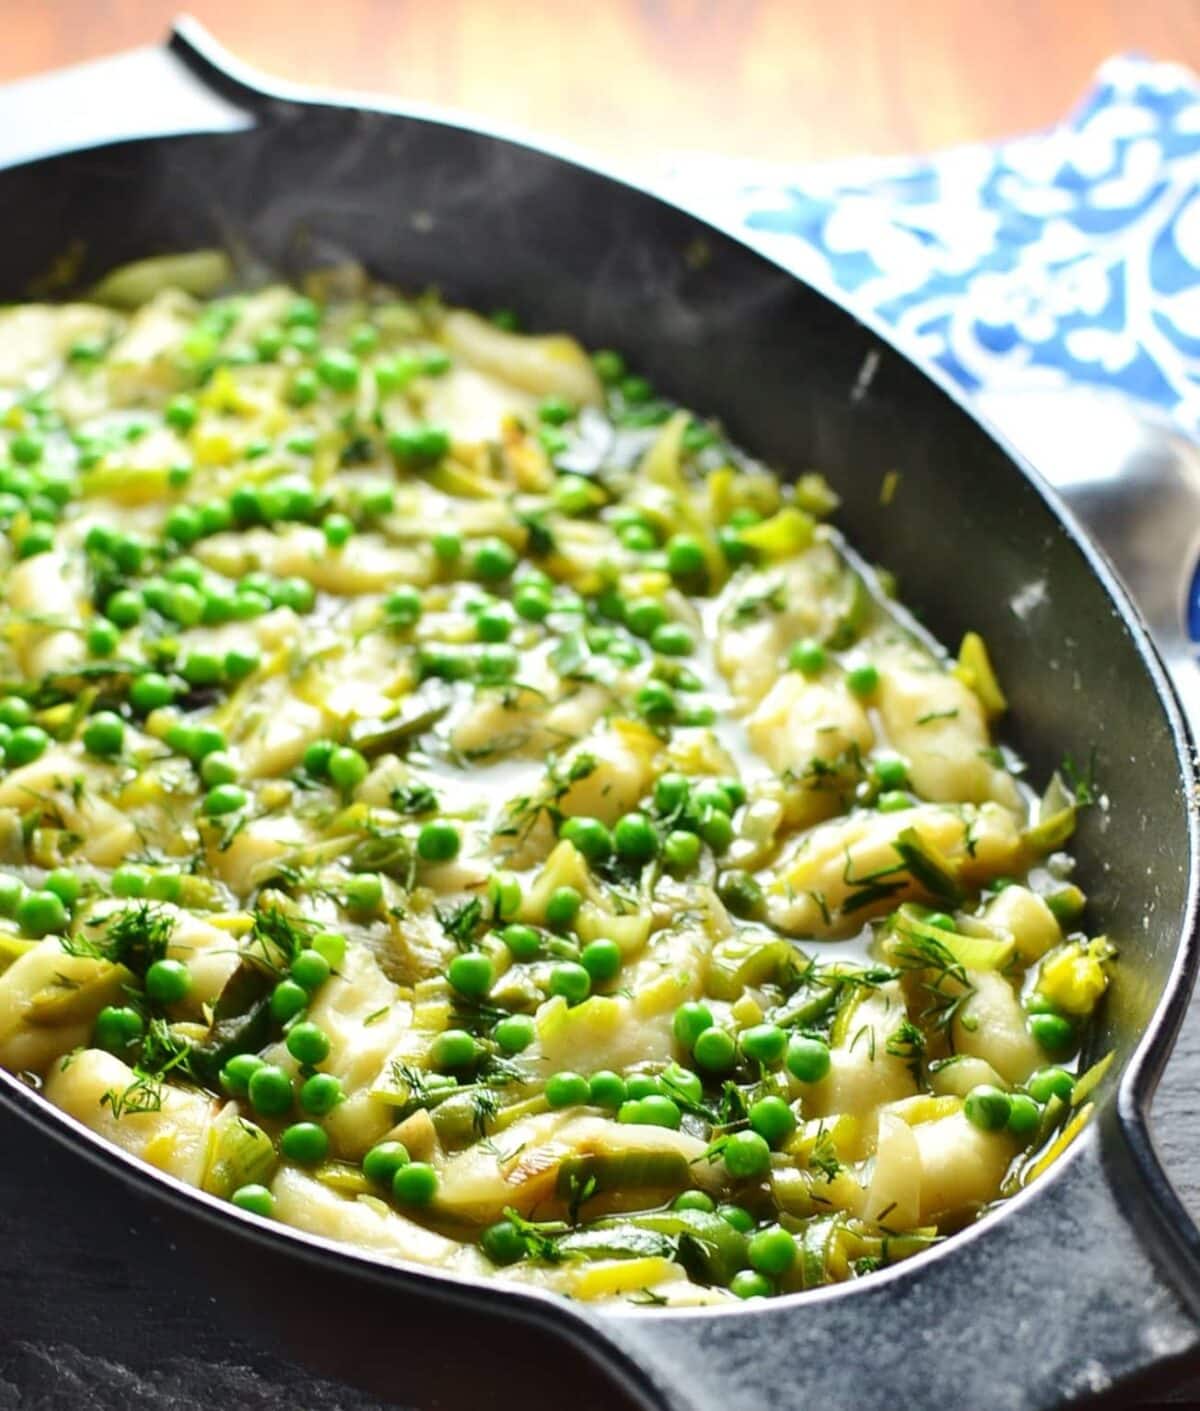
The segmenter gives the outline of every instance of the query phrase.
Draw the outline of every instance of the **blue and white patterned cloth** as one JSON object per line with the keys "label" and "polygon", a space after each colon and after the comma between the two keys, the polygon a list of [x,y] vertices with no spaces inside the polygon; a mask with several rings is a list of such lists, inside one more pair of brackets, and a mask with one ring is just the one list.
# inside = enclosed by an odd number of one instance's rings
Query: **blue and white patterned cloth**
{"label": "blue and white patterned cloth", "polygon": [[970,146],[922,159],[862,159],[789,169],[709,161],[677,163],[666,182],[670,194],[743,234],[812,281],[892,326],[901,344],[919,360],[936,365],[968,391],[1047,389],[1075,383],[1112,388],[1158,406],[1192,436],[1200,436],[1200,80],[1178,65],[1120,56],[1101,66],[1093,89],[1074,115],[1053,131],[992,146]]}

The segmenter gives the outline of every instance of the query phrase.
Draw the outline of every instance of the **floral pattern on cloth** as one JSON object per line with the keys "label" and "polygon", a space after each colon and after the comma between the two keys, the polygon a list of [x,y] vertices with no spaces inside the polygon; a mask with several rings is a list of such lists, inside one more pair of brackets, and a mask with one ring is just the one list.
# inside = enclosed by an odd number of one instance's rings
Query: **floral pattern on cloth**
{"label": "floral pattern on cloth", "polygon": [[672,167],[667,193],[743,236],[820,287],[891,327],[899,343],[915,358],[938,367],[964,389],[1029,390],[1080,384],[1119,390],[1168,412],[1192,436],[1200,435],[1200,80],[1180,65],[1119,56],[1101,66],[1092,90],[1071,118],[1052,131],[991,146],[969,146],[922,159],[856,159],[793,170],[685,160]]}

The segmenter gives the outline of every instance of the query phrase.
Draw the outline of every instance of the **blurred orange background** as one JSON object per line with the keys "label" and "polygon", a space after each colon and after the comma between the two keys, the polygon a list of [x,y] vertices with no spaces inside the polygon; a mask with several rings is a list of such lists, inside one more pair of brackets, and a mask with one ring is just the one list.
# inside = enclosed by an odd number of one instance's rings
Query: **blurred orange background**
{"label": "blurred orange background", "polygon": [[[303,5],[276,0],[191,0],[190,11],[245,61],[281,76],[452,106],[574,142],[634,166],[665,149],[695,149],[780,160],[807,160],[858,153],[926,150],[966,140],[995,138],[1048,125],[1071,108],[1104,56],[1133,49],[1200,68],[1200,0],[905,0],[541,0],[350,0]],[[0,81],[158,40],[181,5],[159,0],[0,0]]]}

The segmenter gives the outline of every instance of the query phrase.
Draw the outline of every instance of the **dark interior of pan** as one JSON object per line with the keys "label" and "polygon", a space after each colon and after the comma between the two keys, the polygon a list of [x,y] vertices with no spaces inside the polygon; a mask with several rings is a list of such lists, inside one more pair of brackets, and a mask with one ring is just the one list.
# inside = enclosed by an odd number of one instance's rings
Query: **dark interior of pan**
{"label": "dark interior of pan", "polygon": [[[553,157],[468,130],[391,115],[269,103],[245,132],[132,142],[62,156],[0,173],[0,297],[14,300],[67,279],[79,287],[117,263],[151,254],[221,243],[249,268],[291,273],[350,258],[403,287],[437,285],[452,302],[516,308],[529,327],[571,330],[590,346],[618,346],[667,393],[723,420],[737,441],[789,474],[819,467],[844,499],[837,521],[862,553],[896,573],[903,598],[945,643],[973,628],[985,634],[1012,705],[1007,735],[1041,782],[1066,754],[1095,757],[1105,804],[1084,814],[1077,849],[1093,927],[1102,924],[1120,945],[1117,979],[1095,1043],[1127,1064],[1167,989],[1190,919],[1193,841],[1182,730],[1142,633],[1095,560],[1011,457],[953,398],[840,308],[734,241],[644,194]],[[681,1406],[801,1406],[822,1393],[824,1405],[1051,1405],[1069,1390],[1064,1379],[1094,1354],[1107,1378],[1151,1361],[1127,1327],[1161,1291],[1107,1185],[1095,1129],[1058,1174],[943,1250],[853,1288],[728,1315],[615,1319],[531,1309],[544,1333],[525,1331],[516,1294],[451,1289],[457,1311],[445,1314],[437,1283],[401,1276],[366,1294],[361,1266],[326,1257],[323,1276],[341,1288],[356,1329],[338,1329],[337,1369],[374,1385],[430,1386],[430,1404],[457,1405],[484,1384],[569,1391],[577,1406],[617,1404],[584,1377],[585,1316],[632,1384]],[[242,1233],[218,1247],[227,1271],[246,1288],[272,1278],[290,1342],[314,1354],[323,1336],[286,1289],[279,1244],[254,1247]],[[1163,1292],[1154,1315],[1182,1347],[1177,1300]],[[995,1371],[1001,1347],[1014,1394],[998,1396]],[[945,1332],[911,1350],[913,1322]],[[881,504],[881,483],[893,471],[900,479],[890,504]],[[1010,1337],[1019,1318],[1026,1342],[1019,1358]],[[1100,1094],[1107,1109],[1116,1107],[1116,1078]]]}

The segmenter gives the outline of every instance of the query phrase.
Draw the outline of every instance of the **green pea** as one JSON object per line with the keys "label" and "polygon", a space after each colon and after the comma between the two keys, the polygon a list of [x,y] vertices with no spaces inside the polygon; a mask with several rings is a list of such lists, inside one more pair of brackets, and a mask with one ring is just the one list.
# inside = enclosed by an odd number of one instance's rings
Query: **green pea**
{"label": "green pea", "polygon": [[480,640],[489,643],[505,643],[512,632],[513,620],[506,609],[498,607],[488,609],[478,614],[476,621],[476,633]]}
{"label": "green pea", "polygon": [[555,482],[553,495],[556,508],[566,515],[574,517],[584,516],[595,507],[604,493],[585,478],[571,474],[561,474]]}
{"label": "green pea", "polygon": [[1049,1102],[1052,1097],[1057,1097],[1063,1102],[1069,1102],[1074,1089],[1075,1077],[1066,1069],[1059,1067],[1044,1067],[1034,1072],[1027,1081],[1025,1085],[1030,1096],[1038,1103],[1043,1105]]}
{"label": "green pea", "polygon": [[942,912],[931,912],[925,917],[926,924],[936,928],[952,932],[957,930],[955,918],[950,914]]}
{"label": "green pea", "polygon": [[328,386],[338,392],[346,393],[354,390],[358,385],[360,370],[359,361],[353,354],[343,350],[331,348],[322,352],[318,358],[316,365],[317,376]]}
{"label": "green pea", "polygon": [[753,918],[762,910],[764,898],[761,886],[753,876],[741,870],[733,870],[720,875],[717,886],[718,895],[728,911],[739,918]]}
{"label": "green pea", "polygon": [[598,819],[578,814],[565,820],[560,827],[559,837],[571,843],[590,863],[602,862],[612,855],[614,838],[605,824]]}
{"label": "green pea", "polygon": [[682,1191],[671,1203],[671,1210],[692,1210],[707,1213],[714,1213],[716,1206],[714,1200],[704,1191],[697,1189]]}
{"label": "green pea", "polygon": [[146,544],[131,535],[121,535],[113,541],[111,552],[118,567],[127,574],[133,574],[141,571],[146,553]]}
{"label": "green pea", "polygon": [[43,882],[44,889],[57,895],[67,907],[73,906],[81,894],[82,884],[77,874],[68,868],[58,868],[49,872]]}
{"label": "green pea", "polygon": [[306,579],[296,576],[284,578],[276,585],[271,597],[276,606],[289,608],[299,614],[307,613],[315,604],[315,589]]}
{"label": "green pea", "polygon": [[601,938],[593,941],[584,947],[579,960],[594,983],[604,983],[613,980],[620,971],[622,960],[622,953],[618,945],[612,940]]}
{"label": "green pea", "polygon": [[19,432],[12,438],[9,448],[13,459],[20,465],[31,465],[40,462],[44,453],[44,439],[35,431],[24,430]]}
{"label": "green pea", "polygon": [[794,643],[788,654],[788,667],[793,670],[797,670],[807,677],[816,677],[826,668],[828,658],[824,647],[817,640],[809,638]]}
{"label": "green pea", "polygon": [[209,817],[221,817],[244,809],[250,798],[243,788],[232,783],[218,785],[208,790],[202,805],[204,814]]}
{"label": "green pea", "polygon": [[146,970],[145,981],[146,993],[151,1000],[162,1005],[171,1005],[179,1003],[189,994],[192,984],[191,976],[186,966],[179,960],[167,958],[155,962]]}
{"label": "green pea", "polygon": [[879,680],[879,674],[877,669],[873,664],[865,663],[850,669],[846,674],[846,683],[849,690],[860,699],[866,699],[872,696],[878,688]]}
{"label": "green pea", "polygon": [[230,1198],[232,1203],[238,1208],[265,1218],[270,1218],[273,1214],[276,1200],[268,1188],[260,1184],[248,1184],[236,1189]]}
{"label": "green pea", "polygon": [[770,1149],[763,1137],[754,1131],[742,1130],[731,1135],[722,1150],[723,1161],[730,1176],[737,1180],[761,1178],[770,1168]]}
{"label": "green pea", "polygon": [[625,815],[617,821],[612,833],[613,843],[619,856],[623,861],[638,864],[651,860],[658,852],[659,843],[657,834],[649,819],[639,811]]}
{"label": "green pea", "polygon": [[712,1013],[707,1006],[697,1001],[687,1001],[677,1008],[673,1017],[672,1026],[674,1037],[685,1049],[691,1051],[702,1033],[712,1028],[714,1021]]}
{"label": "green pea", "polygon": [[322,313],[319,305],[313,300],[305,296],[297,296],[290,304],[283,317],[284,325],[289,328],[302,327],[317,327],[321,321]]}
{"label": "green pea", "polygon": [[473,558],[473,568],[476,575],[487,581],[496,581],[510,576],[519,561],[516,551],[504,541],[494,536],[482,541],[476,548]]}
{"label": "green pea", "polygon": [[141,1016],[135,1009],[127,1006],[106,1006],[97,1015],[93,1032],[93,1041],[96,1046],[109,1052],[120,1054],[143,1035],[145,1026]]}
{"label": "green pea", "polygon": [[494,976],[492,962],[489,956],[480,950],[457,955],[451,961],[447,970],[447,977],[452,987],[461,994],[469,998],[479,998],[485,995],[491,987]]}
{"label": "green pea", "polygon": [[736,1056],[736,1044],[734,1038],[728,1031],[715,1027],[706,1028],[697,1038],[692,1050],[694,1060],[697,1066],[707,1072],[715,1074],[725,1074],[733,1068]]}
{"label": "green pea", "polygon": [[623,1124],[640,1124],[644,1123],[643,1108],[644,1099],[636,1099],[630,1098],[623,1102],[618,1109],[617,1120]]}
{"label": "green pea", "polygon": [[899,812],[913,807],[916,801],[913,795],[903,790],[892,790],[881,793],[876,800],[876,806],[879,811],[885,813]]}
{"label": "green pea", "polygon": [[789,1040],[785,1060],[788,1071],[799,1081],[807,1083],[817,1083],[828,1074],[831,1066],[831,1056],[829,1046],[819,1039],[803,1035],[795,1035]]}
{"label": "green pea", "polygon": [[292,1026],[287,1033],[285,1041],[288,1052],[300,1063],[313,1066],[325,1060],[330,1052],[330,1041],[328,1035],[317,1024],[310,1022],[302,1022]]}
{"label": "green pea", "polygon": [[183,892],[183,878],[178,872],[157,870],[147,878],[145,893],[149,899],[179,903]]}
{"label": "green pea", "polygon": [[642,404],[650,400],[653,395],[653,387],[647,378],[639,375],[629,375],[622,378],[620,382],[620,392],[627,403]]}
{"label": "green pea", "polygon": [[324,1115],[331,1111],[345,1099],[339,1079],[333,1075],[324,1073],[317,1073],[306,1079],[300,1089],[299,1100],[302,1110],[314,1115]]}
{"label": "green pea", "polygon": [[698,539],[691,535],[679,533],[671,536],[666,545],[668,570],[674,578],[693,579],[705,570],[707,561],[703,545]]}
{"label": "green pea", "polygon": [[545,911],[547,925],[557,929],[565,929],[574,922],[582,905],[583,899],[582,894],[575,888],[569,885],[556,888],[547,900]]}
{"label": "green pea", "polygon": [[1008,1093],[990,1084],[981,1084],[971,1089],[964,1101],[963,1114],[971,1124],[984,1131],[997,1131],[1006,1126],[1011,1110],[1011,1099]]}
{"label": "green pea", "polygon": [[765,1096],[750,1106],[748,1114],[751,1129],[756,1132],[773,1147],[777,1146],[795,1131],[796,1118],[789,1105],[779,1096]]}
{"label": "green pea", "polygon": [[225,1092],[234,1097],[243,1097],[247,1095],[249,1081],[253,1074],[262,1066],[264,1061],[257,1054],[243,1053],[235,1055],[226,1062],[219,1075],[221,1085]]}
{"label": "green pea", "polygon": [[27,936],[40,937],[63,930],[67,922],[67,912],[60,897],[53,892],[46,890],[30,890],[23,894],[16,906],[16,920],[22,932]]}
{"label": "green pea", "polygon": [[388,449],[397,460],[406,467],[417,468],[435,465],[447,455],[451,446],[451,439],[447,431],[437,426],[424,425],[412,428],[392,431],[387,438]]}
{"label": "green pea", "polygon": [[641,553],[647,553],[656,550],[658,542],[655,533],[649,525],[642,523],[634,523],[623,526],[619,531],[619,537],[624,547],[632,552]]}
{"label": "green pea", "polygon": [[0,723],[11,729],[15,730],[31,723],[33,712],[30,703],[21,696],[9,695],[0,700]]}
{"label": "green pea", "polygon": [[260,360],[266,362],[274,361],[282,350],[285,341],[283,331],[276,327],[268,327],[259,331],[255,338],[254,346]]}
{"label": "green pea", "polygon": [[710,809],[701,817],[698,827],[699,836],[718,854],[724,852],[733,840],[734,826],[727,812],[717,809]]}
{"label": "green pea", "polygon": [[548,989],[551,996],[563,996],[569,1005],[578,1004],[588,997],[591,989],[591,978],[587,970],[578,962],[564,961],[553,966],[548,977]]}
{"label": "green pea", "polygon": [[1062,1055],[1072,1052],[1076,1045],[1076,1036],[1074,1027],[1070,1020],[1057,1013],[1031,1014],[1027,1021],[1028,1030],[1037,1043],[1051,1056]]}
{"label": "green pea", "polygon": [[1011,1094],[1009,1114],[1006,1125],[1009,1132],[1018,1137],[1025,1138],[1037,1131],[1040,1125],[1043,1110],[1032,1097],[1022,1093]]}
{"label": "green pea", "polygon": [[327,981],[331,972],[329,961],[317,950],[306,947],[298,952],[289,968],[289,977],[311,994]]}
{"label": "green pea", "polygon": [[542,942],[539,934],[533,927],[518,923],[514,923],[505,927],[500,934],[503,942],[516,960],[525,961],[533,959],[540,951]]}
{"label": "green pea", "polygon": [[493,1038],[504,1053],[512,1054],[521,1052],[531,1044],[536,1037],[536,1026],[534,1021],[529,1015],[511,1015],[498,1022],[493,1031]]}
{"label": "green pea", "polygon": [[495,1265],[505,1267],[520,1261],[527,1253],[524,1237],[510,1220],[504,1219],[486,1228],[480,1236],[480,1248],[487,1258]]}
{"label": "green pea", "polygon": [[358,751],[348,746],[339,746],[332,751],[328,763],[328,773],[333,783],[344,793],[350,794],[366,779],[369,769],[368,760]]}
{"label": "green pea", "polygon": [[120,589],[110,595],[105,604],[104,613],[118,628],[127,629],[137,625],[142,619],[145,610],[142,598],[132,590]]}
{"label": "green pea", "polygon": [[123,865],[114,870],[110,880],[110,888],[114,897],[126,899],[134,899],[144,897],[147,893],[149,878],[145,869],[134,865]]}
{"label": "green pea", "polygon": [[610,385],[617,383],[625,376],[626,368],[625,360],[621,354],[609,349],[601,349],[592,354],[592,364],[596,374],[603,383]]}
{"label": "green pea", "polygon": [[551,1108],[555,1109],[586,1104],[589,1099],[589,1087],[588,1080],[578,1073],[563,1071],[551,1076],[546,1082],[544,1094]]}
{"label": "green pea", "polygon": [[203,724],[188,729],[185,752],[197,763],[211,753],[228,749],[226,738],[220,727],[210,724]]}
{"label": "green pea", "polygon": [[227,651],[224,656],[222,666],[224,676],[231,681],[241,681],[259,670],[262,661],[260,653],[254,649],[246,650],[234,648]]}
{"label": "green pea", "polygon": [[326,542],[332,548],[342,548],[352,536],[354,531],[354,525],[349,517],[342,513],[335,512],[327,514],[323,519],[321,526]]}
{"label": "green pea", "polygon": [[311,1122],[301,1122],[287,1126],[280,1135],[280,1150],[287,1159],[302,1165],[316,1165],[325,1159],[329,1150],[329,1138],[323,1127]]}
{"label": "green pea", "polygon": [[749,1212],[739,1205],[726,1203],[718,1206],[716,1213],[728,1224],[741,1233],[748,1233],[754,1229],[755,1222],[753,1217]]}
{"label": "green pea", "polygon": [[91,623],[86,634],[86,644],[88,652],[92,657],[103,658],[111,656],[118,646],[120,639],[120,633],[116,625],[109,621],[101,619]]}
{"label": "green pea", "polygon": [[626,1100],[626,1087],[624,1079],[617,1073],[607,1070],[601,1070],[592,1074],[588,1082],[588,1101],[593,1105],[615,1110]]}
{"label": "green pea", "polygon": [[421,1206],[429,1204],[437,1193],[438,1177],[433,1167],[427,1163],[417,1162],[410,1162],[397,1170],[393,1178],[392,1189],[395,1199],[402,1204]]}
{"label": "green pea", "polygon": [[676,716],[678,708],[674,693],[666,683],[656,680],[650,680],[639,689],[635,697],[635,706],[639,714],[652,723],[669,721]]}
{"label": "green pea", "polygon": [[431,1047],[430,1056],[434,1067],[442,1071],[461,1069],[470,1066],[475,1060],[478,1052],[476,1042],[470,1033],[460,1029],[448,1029],[437,1035]]}
{"label": "green pea", "polygon": [[23,560],[28,559],[49,551],[54,547],[54,530],[48,525],[35,523],[19,540],[17,546],[18,557]]}
{"label": "green pea", "polygon": [[658,598],[645,597],[633,600],[626,609],[624,616],[629,630],[639,637],[650,638],[655,631],[667,623],[667,610]]}
{"label": "green pea", "polygon": [[222,661],[215,653],[205,650],[192,650],[187,653],[179,667],[180,673],[189,684],[202,687],[216,685],[222,680]]}
{"label": "green pea", "polygon": [[683,656],[691,654],[695,648],[695,640],[689,629],[682,624],[667,622],[655,628],[650,637],[651,648],[664,655],[675,656]]}
{"label": "green pea", "polygon": [[783,1059],[788,1042],[788,1036],[785,1030],[774,1024],[762,1023],[743,1030],[739,1036],[739,1046],[742,1052],[748,1059],[766,1066],[775,1066]]}
{"label": "green pea", "polygon": [[640,1121],[645,1124],[678,1130],[682,1120],[682,1114],[676,1103],[669,1097],[658,1094],[653,1094],[640,1100]]}
{"label": "green pea", "polygon": [[114,756],[120,753],[124,744],[124,724],[120,717],[111,711],[101,711],[89,718],[83,729],[81,737],[85,749],[91,754],[102,757]]}
{"label": "green pea", "polygon": [[205,596],[199,589],[189,583],[177,583],[166,592],[163,608],[165,615],[184,626],[193,626],[199,624],[204,613],[205,605]]}
{"label": "green pea", "polygon": [[887,791],[904,789],[908,780],[908,762],[904,757],[893,751],[884,750],[876,753],[871,762],[871,771],[880,788]]}
{"label": "green pea", "polygon": [[797,1257],[796,1241],[788,1231],[777,1225],[757,1232],[750,1238],[747,1249],[747,1256],[753,1269],[758,1273],[770,1277],[779,1277],[791,1268]]}
{"label": "green pea", "polygon": [[552,609],[552,602],[549,593],[539,586],[522,584],[514,593],[513,604],[516,613],[525,620],[535,622],[542,622]]}
{"label": "green pea", "polygon": [[14,730],[5,748],[8,763],[16,767],[32,762],[41,756],[49,745],[50,737],[41,727],[31,724],[20,726]]}
{"label": "green pea", "polygon": [[280,1116],[289,1111],[293,1103],[293,1086],[290,1076],[279,1066],[265,1063],[250,1076],[247,1086],[247,1095],[252,1108],[258,1113],[268,1116]]}
{"label": "green pea", "polygon": [[453,531],[439,531],[433,535],[431,542],[435,555],[442,563],[446,564],[455,562],[460,558],[462,551],[461,537]]}
{"label": "green pea", "polygon": [[439,863],[452,860],[458,855],[461,845],[461,836],[458,829],[454,824],[441,820],[437,820],[426,824],[421,828],[417,838],[417,850],[420,857],[427,862]]}
{"label": "green pea", "polygon": [[336,747],[333,741],[326,739],[312,741],[306,748],[303,758],[303,768],[311,778],[323,778],[328,776],[330,760]]}
{"label": "green pea", "polygon": [[421,653],[419,660],[420,673],[423,680],[432,677],[451,681],[467,679],[471,673],[472,664],[470,658],[460,650],[452,648],[444,648],[437,651],[426,651]]}
{"label": "green pea", "polygon": [[281,1023],[285,1023],[307,1007],[309,1000],[308,990],[292,979],[285,979],[276,984],[271,995],[270,1008],[272,1017]]}
{"label": "green pea", "polygon": [[364,1156],[362,1162],[362,1170],[367,1179],[379,1185],[390,1187],[396,1172],[410,1161],[410,1156],[406,1147],[400,1141],[386,1141],[373,1146]]}
{"label": "green pea", "polygon": [[681,871],[690,870],[699,860],[701,845],[700,839],[693,833],[682,830],[675,830],[668,834],[664,842],[663,851],[664,860],[672,869]]}
{"label": "green pea", "polygon": [[286,400],[293,406],[299,407],[312,403],[318,395],[319,385],[317,374],[309,368],[299,368],[294,373],[286,393]]}

